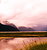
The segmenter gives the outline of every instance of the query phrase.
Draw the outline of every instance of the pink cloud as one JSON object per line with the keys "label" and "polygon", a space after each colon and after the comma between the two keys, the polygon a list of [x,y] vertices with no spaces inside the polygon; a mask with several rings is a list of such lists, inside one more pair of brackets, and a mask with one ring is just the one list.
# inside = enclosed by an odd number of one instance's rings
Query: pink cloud
{"label": "pink cloud", "polygon": [[[16,26],[19,27],[19,26],[26,26],[26,27],[36,27],[39,24],[47,25],[47,0],[41,0],[41,1],[40,0],[8,0],[8,1],[4,2],[5,0],[2,0],[2,2],[0,3],[0,21],[2,21],[1,23],[3,23],[3,21],[2,20],[4,20],[4,19],[8,21],[11,23],[15,24]],[[3,19],[1,20],[1,19]]]}

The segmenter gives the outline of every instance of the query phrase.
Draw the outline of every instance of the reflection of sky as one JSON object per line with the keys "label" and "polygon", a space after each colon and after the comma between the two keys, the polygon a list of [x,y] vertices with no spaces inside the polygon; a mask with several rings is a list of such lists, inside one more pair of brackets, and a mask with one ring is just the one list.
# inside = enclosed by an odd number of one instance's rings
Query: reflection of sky
{"label": "reflection of sky", "polygon": [[[22,38],[18,37],[20,38],[12,38],[14,39],[8,38],[4,38],[1,40],[0,41],[0,50],[26,50],[26,47],[28,50],[27,46],[34,46],[34,44],[38,43],[36,44],[38,45],[42,44],[43,47],[43,43],[45,44],[46,43],[47,45],[47,37],[30,37],[26,38],[28,37],[24,38],[26,37]],[[0,39],[1,39],[1,38],[0,37]],[[7,39],[9,40],[6,40]],[[29,45],[29,44],[30,44],[31,45]],[[7,46],[7,47],[6,48],[6,46]],[[46,46],[45,45],[45,47],[46,47]],[[29,48],[30,50],[30,47]]]}
{"label": "reflection of sky", "polygon": [[0,19],[1,21],[6,20],[7,20],[12,23],[14,23],[17,27],[20,26],[33,27],[37,27],[38,23],[40,26],[40,24],[47,25],[47,0],[1,0],[0,3]]}

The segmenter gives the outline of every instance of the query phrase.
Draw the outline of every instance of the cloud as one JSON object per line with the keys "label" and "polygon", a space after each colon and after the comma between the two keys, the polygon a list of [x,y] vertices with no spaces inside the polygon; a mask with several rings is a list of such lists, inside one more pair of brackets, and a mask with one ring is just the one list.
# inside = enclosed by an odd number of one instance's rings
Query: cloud
{"label": "cloud", "polygon": [[1,0],[3,1],[0,3],[0,16],[1,20],[0,18],[1,21],[5,20],[10,21],[8,22],[15,24],[18,28],[19,26],[32,27],[37,27],[39,25],[37,24],[42,25],[47,25],[47,0],[7,0],[8,1],[4,2],[6,0]]}

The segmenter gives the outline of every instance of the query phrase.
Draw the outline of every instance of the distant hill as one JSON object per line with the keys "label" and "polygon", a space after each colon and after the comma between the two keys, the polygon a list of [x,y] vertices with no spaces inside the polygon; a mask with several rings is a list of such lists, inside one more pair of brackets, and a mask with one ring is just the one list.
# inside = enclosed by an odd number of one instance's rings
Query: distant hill
{"label": "distant hill", "polygon": [[29,27],[25,27],[23,26],[17,28],[21,31],[47,31],[47,25],[39,25],[36,27],[31,27],[33,28]]}
{"label": "distant hill", "polygon": [[33,29],[35,29],[37,31],[47,31],[47,25],[38,25],[37,27],[33,27]]}
{"label": "distant hill", "polygon": [[22,27],[18,27],[19,30],[22,31],[35,31],[33,28],[21,26]]}
{"label": "distant hill", "polygon": [[43,31],[47,31],[47,26],[43,28]]}

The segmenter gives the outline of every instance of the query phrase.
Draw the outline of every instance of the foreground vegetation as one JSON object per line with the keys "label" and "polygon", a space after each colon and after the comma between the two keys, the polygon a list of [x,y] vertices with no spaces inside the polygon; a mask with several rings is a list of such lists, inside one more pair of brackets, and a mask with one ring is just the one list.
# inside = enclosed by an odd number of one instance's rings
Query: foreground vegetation
{"label": "foreground vegetation", "polygon": [[[43,38],[45,37],[40,38],[42,37],[37,37],[25,38],[15,38],[11,39],[11,37],[7,38],[9,37],[5,38],[2,37],[2,39],[0,39],[0,50],[7,50],[6,48],[8,48],[8,50],[12,49],[10,50],[47,50],[47,37]],[[8,47],[6,47],[6,46],[7,46]]]}
{"label": "foreground vegetation", "polygon": [[47,50],[47,43],[42,43],[44,42],[38,44],[36,43],[37,44],[33,43],[32,45],[30,44],[29,44],[28,48],[27,46],[25,50]]}
{"label": "foreground vegetation", "polygon": [[[27,31],[27,32],[0,32],[0,40],[2,40],[0,41],[1,44],[2,45],[2,43],[5,43],[5,45],[6,45],[4,49],[6,48],[7,45],[7,49],[9,46],[12,46],[13,49],[12,50],[47,50],[47,41],[46,41],[47,39],[46,39],[43,41],[43,40],[41,40],[38,37],[39,41],[36,40],[34,41],[33,39],[33,42],[30,42],[28,43],[28,40],[25,41],[25,40],[23,40],[24,38],[19,40],[18,38],[19,42],[21,42],[22,41],[23,43],[22,45],[23,45],[23,48],[20,48],[21,44],[19,44],[20,43],[14,44],[14,46],[13,45],[7,44],[7,42],[2,39],[7,39],[7,38],[15,38],[15,37],[27,37],[28,35],[29,37],[34,38],[30,36],[37,36],[40,37],[40,36],[47,36],[47,32],[32,32],[32,31],[30,32]],[[27,41],[27,44],[26,44],[26,41]],[[30,41],[32,41],[32,39]],[[0,50],[2,50],[1,48]],[[18,42],[17,40],[15,42],[17,41]],[[1,41],[3,41],[1,42]],[[13,42],[12,43],[13,44]],[[2,46],[2,47],[4,47]],[[14,47],[14,46],[16,46]],[[13,41],[13,40],[12,40]],[[20,41],[21,40],[21,41]],[[22,40],[23,40],[23,41]],[[19,46],[19,47],[18,46]]]}
{"label": "foreground vegetation", "polygon": [[39,44],[41,45],[37,45],[29,48],[29,50],[47,50],[47,44]]}

